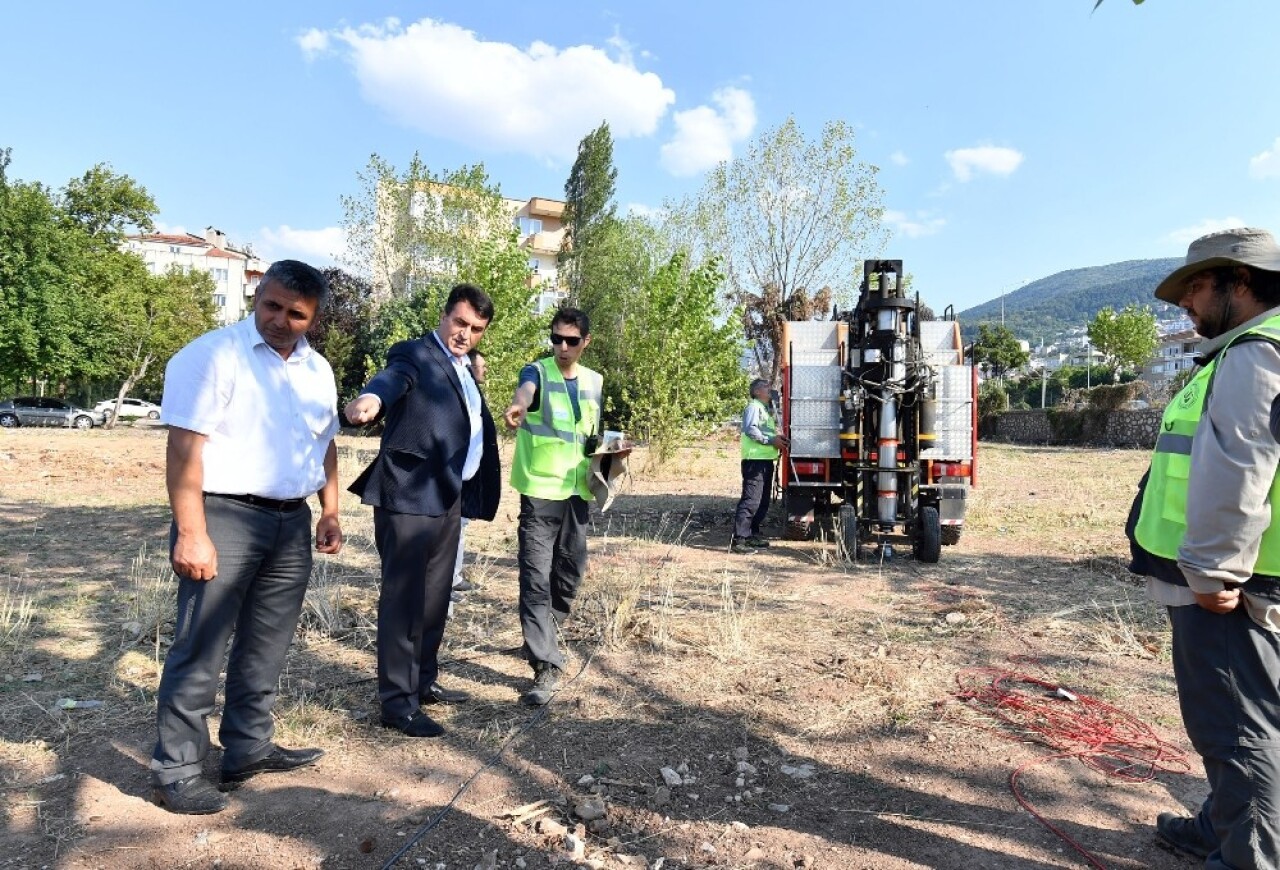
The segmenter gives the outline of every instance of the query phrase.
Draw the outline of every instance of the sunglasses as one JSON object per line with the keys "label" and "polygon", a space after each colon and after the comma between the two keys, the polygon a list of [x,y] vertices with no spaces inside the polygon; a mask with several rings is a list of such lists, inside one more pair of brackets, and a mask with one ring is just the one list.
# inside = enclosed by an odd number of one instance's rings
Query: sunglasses
{"label": "sunglasses", "polygon": [[577,347],[582,341],[582,336],[570,336],[558,334],[553,332],[550,336],[550,340],[553,345],[566,344],[570,347]]}

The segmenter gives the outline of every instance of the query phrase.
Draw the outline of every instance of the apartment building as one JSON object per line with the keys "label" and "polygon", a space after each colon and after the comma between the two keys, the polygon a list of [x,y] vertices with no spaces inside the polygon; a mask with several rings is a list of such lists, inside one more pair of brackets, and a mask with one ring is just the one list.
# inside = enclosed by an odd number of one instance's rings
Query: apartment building
{"label": "apartment building", "polygon": [[1198,354],[1200,345],[1203,340],[1193,329],[1183,329],[1163,335],[1155,355],[1144,367],[1141,376],[1143,380],[1153,383],[1172,379],[1195,366],[1195,358]]}
{"label": "apartment building", "polygon": [[559,279],[557,261],[565,233],[563,219],[565,202],[535,196],[527,201],[506,200],[512,210],[512,220],[517,229],[521,245],[527,249],[530,271],[530,287],[538,290],[536,309],[539,314],[554,310],[565,299],[566,291]]}
{"label": "apartment building", "polygon": [[243,319],[251,309],[258,285],[269,264],[257,257],[251,250],[236,248],[229,243],[225,234],[213,227],[207,227],[203,237],[187,233],[173,234],[156,233],[128,236],[123,248],[141,257],[152,274],[162,274],[175,265],[187,272],[198,270],[207,272],[215,283],[213,299],[220,321],[226,325]]}

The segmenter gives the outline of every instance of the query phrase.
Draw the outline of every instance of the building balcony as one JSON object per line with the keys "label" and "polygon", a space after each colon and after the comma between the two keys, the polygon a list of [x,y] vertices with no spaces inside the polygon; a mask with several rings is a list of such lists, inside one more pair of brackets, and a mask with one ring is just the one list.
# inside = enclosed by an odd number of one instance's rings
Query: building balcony
{"label": "building balcony", "polygon": [[533,197],[528,202],[528,214],[531,216],[542,216],[560,218],[563,214],[565,206],[564,202],[538,197]]}
{"label": "building balcony", "polygon": [[564,234],[562,229],[557,231],[543,231],[531,234],[524,239],[523,245],[536,253],[551,254],[557,254],[560,250]]}

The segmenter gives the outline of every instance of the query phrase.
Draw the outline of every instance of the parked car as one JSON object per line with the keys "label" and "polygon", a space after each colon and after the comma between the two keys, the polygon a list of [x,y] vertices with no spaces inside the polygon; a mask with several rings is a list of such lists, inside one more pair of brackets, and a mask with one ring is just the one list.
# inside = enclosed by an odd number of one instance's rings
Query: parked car
{"label": "parked car", "polygon": [[[143,400],[132,398],[125,398],[120,405],[119,416],[121,420],[144,418],[152,420],[159,419],[161,409],[160,406]],[[106,419],[110,419],[115,410],[116,399],[111,399],[97,403],[94,410],[103,414]]]}
{"label": "parked car", "polygon": [[11,400],[0,403],[0,427],[11,428],[22,426],[54,426],[87,429],[103,425],[106,419],[102,412],[86,410],[59,399],[46,397],[16,397]]}

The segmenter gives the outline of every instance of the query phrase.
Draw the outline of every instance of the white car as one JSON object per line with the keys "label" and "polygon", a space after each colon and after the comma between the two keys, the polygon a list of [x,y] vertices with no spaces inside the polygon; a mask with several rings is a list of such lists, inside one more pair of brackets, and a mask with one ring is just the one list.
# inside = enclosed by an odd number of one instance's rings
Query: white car
{"label": "white car", "polygon": [[[133,419],[144,418],[155,420],[159,418],[161,410],[160,406],[146,401],[132,398],[124,398],[121,404],[119,414],[120,419]],[[109,420],[115,411],[116,399],[111,399],[100,402],[95,406],[94,410],[103,414]]]}

